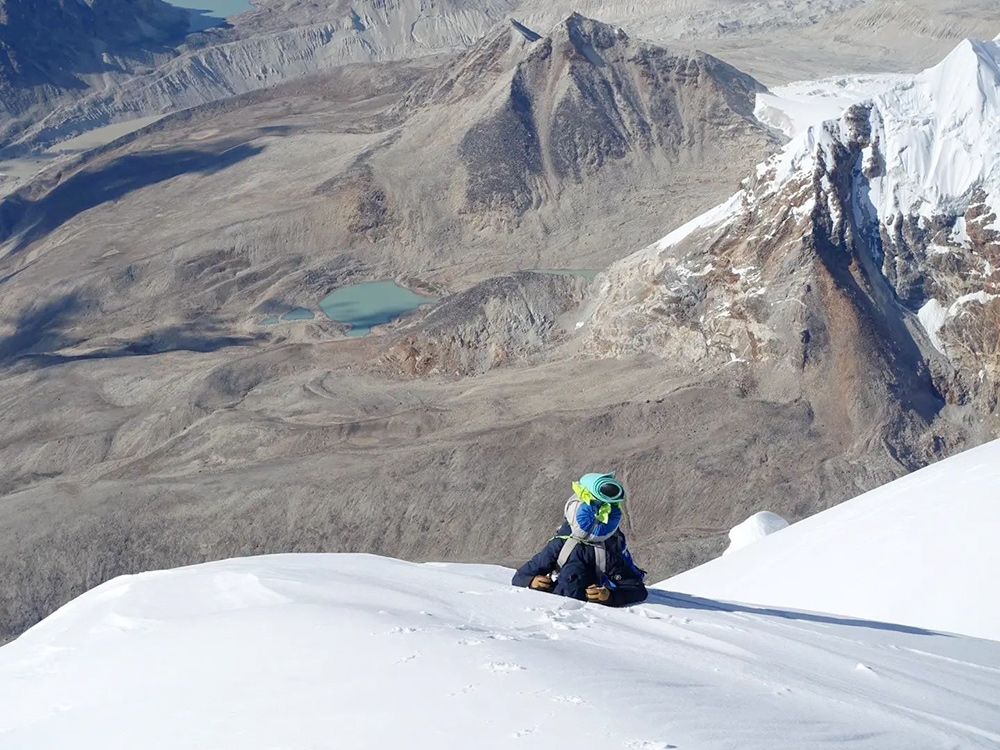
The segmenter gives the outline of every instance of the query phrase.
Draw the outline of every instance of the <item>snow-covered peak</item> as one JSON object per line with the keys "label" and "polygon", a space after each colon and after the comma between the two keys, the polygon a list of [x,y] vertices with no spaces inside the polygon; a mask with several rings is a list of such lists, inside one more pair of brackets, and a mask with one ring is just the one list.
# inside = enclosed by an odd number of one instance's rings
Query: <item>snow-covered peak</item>
{"label": "snow-covered peak", "polygon": [[986,41],[967,39],[962,42],[940,63],[917,76],[917,84],[930,92],[928,99],[937,112],[952,120],[963,120],[969,116],[987,117],[996,116],[1000,108],[1000,97],[997,92],[1000,87],[1000,44],[996,41]]}
{"label": "snow-covered peak", "polygon": [[873,199],[883,219],[899,212],[929,216],[948,211],[962,213],[977,188],[996,200],[1000,196],[1000,43],[966,40],[938,65],[874,98],[873,123],[881,122],[885,137],[881,147],[887,170],[887,175],[873,181]]}
{"label": "snow-covered peak", "polygon": [[[655,351],[680,363],[697,362],[698,367],[786,356],[791,363],[804,361],[803,347],[789,336],[794,326],[809,324],[785,312],[792,296],[807,307],[808,276],[818,243],[855,257],[857,271],[870,277],[877,307],[892,297],[914,314],[933,299],[921,318],[929,335],[918,335],[915,347],[936,358],[935,345],[955,370],[935,370],[934,390],[964,404],[981,398],[988,411],[996,401],[989,393],[1000,376],[1000,360],[986,343],[1000,288],[1000,43],[965,40],[941,63],[917,75],[837,79],[796,85],[757,97],[757,116],[795,136],[781,152],[768,159],[731,199],[612,266],[592,306],[585,335],[588,347],[599,352]],[[803,280],[782,270],[776,259],[802,271]],[[750,307],[755,328],[748,333],[743,321]],[[753,301],[761,296],[772,299],[769,308]],[[837,114],[816,122],[816,115]]]}

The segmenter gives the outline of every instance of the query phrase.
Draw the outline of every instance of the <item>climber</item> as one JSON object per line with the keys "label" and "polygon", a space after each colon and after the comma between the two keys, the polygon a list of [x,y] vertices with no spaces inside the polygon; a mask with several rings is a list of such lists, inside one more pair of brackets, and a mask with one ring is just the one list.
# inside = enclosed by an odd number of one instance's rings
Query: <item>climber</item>
{"label": "climber", "polygon": [[567,501],[564,512],[565,520],[555,535],[543,549],[517,571],[512,580],[513,585],[544,591],[571,598],[613,606],[624,606],[644,601],[648,595],[643,581],[645,573],[634,564],[624,536],[619,527],[624,516],[625,488],[612,474],[588,473],[573,483],[574,496]]}

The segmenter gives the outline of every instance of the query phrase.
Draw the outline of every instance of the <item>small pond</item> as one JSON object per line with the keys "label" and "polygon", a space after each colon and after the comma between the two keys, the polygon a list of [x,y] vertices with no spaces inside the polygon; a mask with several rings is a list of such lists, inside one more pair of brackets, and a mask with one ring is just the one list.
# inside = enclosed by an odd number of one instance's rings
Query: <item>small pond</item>
{"label": "small pond", "polygon": [[347,336],[365,336],[373,326],[388,323],[403,314],[416,309],[423,304],[436,302],[438,298],[419,295],[390,281],[365,282],[336,290],[320,301],[319,306],[323,313],[336,322],[350,325]]}
{"label": "small pond", "polygon": [[281,320],[286,321],[298,321],[311,320],[315,317],[314,312],[305,308],[299,307],[291,310],[281,316]]}
{"label": "small pond", "polygon": [[261,321],[261,325],[276,325],[280,322],[292,322],[313,320],[315,317],[315,312],[306,308],[296,307],[280,315],[273,315],[265,318]]}

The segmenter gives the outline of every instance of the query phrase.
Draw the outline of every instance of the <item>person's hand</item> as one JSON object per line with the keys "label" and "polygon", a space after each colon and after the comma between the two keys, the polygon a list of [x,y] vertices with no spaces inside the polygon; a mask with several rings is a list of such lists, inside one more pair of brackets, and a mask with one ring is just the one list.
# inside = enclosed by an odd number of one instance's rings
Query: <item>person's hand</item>
{"label": "person's hand", "polygon": [[536,575],[529,584],[530,588],[543,591],[547,591],[552,587],[553,583],[552,579],[547,575]]}
{"label": "person's hand", "polygon": [[585,592],[588,600],[589,601],[601,603],[605,603],[609,600],[611,591],[608,588],[595,585],[589,585]]}

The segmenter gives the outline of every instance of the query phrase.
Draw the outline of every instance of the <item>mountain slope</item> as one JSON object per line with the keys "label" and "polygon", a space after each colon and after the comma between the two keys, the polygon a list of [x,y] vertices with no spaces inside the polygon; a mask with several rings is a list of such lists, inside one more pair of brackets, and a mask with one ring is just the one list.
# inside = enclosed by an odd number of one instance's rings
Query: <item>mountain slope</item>
{"label": "mountain slope", "polygon": [[820,609],[849,617],[894,622],[1000,641],[1000,607],[991,593],[1000,561],[1000,551],[983,535],[1000,522],[1000,511],[994,497],[1000,474],[1000,442],[994,442],[942,461],[782,530],[731,554],[664,581],[662,589],[714,599],[734,600],[781,608]]}
{"label": "mountain slope", "polygon": [[33,120],[41,118],[53,101],[66,94],[76,95],[94,85],[104,87],[125,79],[131,73],[149,69],[173,54],[173,46],[181,41],[190,25],[187,12],[159,0],[52,0],[40,3],[23,0],[1,0],[0,5],[0,111],[5,116],[0,121],[0,146]]}
{"label": "mountain slope", "polygon": [[[365,155],[353,168],[385,194],[385,214],[367,235],[397,244],[422,245],[434,255],[458,230],[467,253],[533,252],[535,267],[600,267],[635,243],[655,219],[670,223],[696,212],[692,209],[730,184],[760,156],[777,148],[775,137],[752,117],[753,96],[763,88],[756,81],[707,54],[680,54],[630,39],[624,31],[573,14],[542,37],[511,22],[500,27],[436,78],[416,87],[394,110],[404,123],[390,143]],[[514,239],[516,248],[495,236],[498,231]],[[425,168],[430,159],[437,169]]]}
{"label": "mountain slope", "polygon": [[998,252],[995,209],[998,162],[994,145],[997,95],[996,44],[966,42],[942,64],[847,109],[841,118],[808,129],[768,163],[728,202],[611,269],[595,304],[586,339],[592,351],[610,353],[654,350],[714,369],[745,368],[762,391],[783,399],[807,393],[821,420],[842,426],[845,437],[866,433],[915,469],[931,442],[946,446],[954,424],[967,419],[973,441],[981,441],[995,430],[998,361],[995,343]]}
{"label": "mountain slope", "polygon": [[789,750],[847,743],[862,750],[941,747],[986,748],[995,746],[1000,715],[1000,644],[872,622],[711,602],[654,592],[649,603],[620,612],[509,587],[509,570],[492,567],[421,565],[364,556],[299,555],[244,559],[116,579],[73,602],[0,651],[0,695],[6,708],[0,727],[7,744],[37,747],[216,747],[237,742],[242,748],[340,746],[350,747],[543,748],[569,743],[649,750],[669,748]]}

